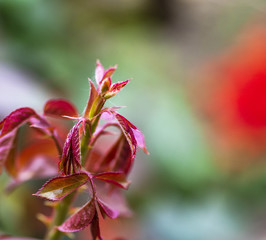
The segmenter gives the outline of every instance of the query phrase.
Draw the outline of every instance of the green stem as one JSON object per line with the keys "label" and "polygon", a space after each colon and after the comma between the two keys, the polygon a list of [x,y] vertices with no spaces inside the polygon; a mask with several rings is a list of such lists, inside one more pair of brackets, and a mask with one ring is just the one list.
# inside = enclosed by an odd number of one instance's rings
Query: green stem
{"label": "green stem", "polygon": [[85,161],[87,154],[88,150],[88,146],[92,135],[91,126],[88,124],[86,124],[85,129],[85,134],[83,136],[81,140],[81,147],[80,145],[81,153],[81,165],[84,166],[85,166]]}
{"label": "green stem", "polygon": [[97,126],[100,119],[100,114],[99,114],[102,109],[104,105],[106,100],[99,95],[95,100],[89,112],[89,120],[91,120],[91,125],[87,124],[85,128],[85,133],[81,140],[81,165],[84,166],[85,166],[87,157],[89,150],[89,144],[92,136],[95,131]]}
{"label": "green stem", "polygon": [[71,204],[76,192],[74,192],[64,198],[55,208],[54,210],[55,210],[52,222],[49,228],[46,237],[45,236],[44,240],[57,240],[61,238],[63,234],[63,233],[59,231],[56,227],[62,224],[67,216],[67,214],[69,210]]}

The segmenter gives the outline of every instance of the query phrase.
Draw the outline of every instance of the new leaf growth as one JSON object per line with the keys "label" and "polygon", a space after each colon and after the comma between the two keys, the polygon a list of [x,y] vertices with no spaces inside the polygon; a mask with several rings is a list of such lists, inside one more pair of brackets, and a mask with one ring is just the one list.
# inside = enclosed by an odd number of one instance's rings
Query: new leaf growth
{"label": "new leaf growth", "polygon": [[[124,202],[122,193],[117,189],[128,189],[130,182],[127,178],[135,160],[137,146],[148,154],[145,144],[144,136],[139,129],[128,120],[117,112],[118,107],[104,107],[107,100],[117,94],[130,80],[114,83],[113,84],[111,78],[117,67],[111,67],[105,70],[101,63],[97,61],[95,74],[96,86],[89,78],[90,90],[90,95],[83,115],[79,115],[74,104],[62,99],[52,99],[45,103],[43,113],[39,114],[30,108],[21,108],[14,111],[0,122],[0,171],[4,168],[16,184],[35,178],[51,177],[35,195],[44,199],[57,202],[65,207],[55,207],[53,215],[45,221],[47,228],[46,240],[59,239],[63,233],[76,232],[90,226],[93,240],[103,239],[100,232],[99,221],[99,215],[113,219],[125,213],[123,204],[114,206],[111,198],[121,199],[120,203]],[[28,125],[28,130],[35,131],[37,140],[40,134],[46,138],[38,148],[29,147],[22,149],[17,147],[17,139],[21,137],[18,130],[24,124]],[[114,136],[115,142],[99,157],[95,157],[95,146],[101,137],[110,134]],[[75,196],[85,188],[88,188],[88,202],[71,215],[71,204]],[[76,121],[68,133],[52,122],[52,118],[70,119]],[[114,134],[106,129],[110,127],[118,129],[119,134]],[[25,160],[24,151],[31,153],[27,155],[32,157]],[[103,125],[99,125],[100,120],[104,121]],[[34,158],[36,154],[43,157]],[[30,177],[22,177],[27,173]]]}

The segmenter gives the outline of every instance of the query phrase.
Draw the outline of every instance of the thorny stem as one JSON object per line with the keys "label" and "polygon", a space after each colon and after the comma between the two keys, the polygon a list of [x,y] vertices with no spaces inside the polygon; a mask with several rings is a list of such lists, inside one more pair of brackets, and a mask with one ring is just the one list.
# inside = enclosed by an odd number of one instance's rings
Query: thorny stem
{"label": "thorny stem", "polygon": [[[106,100],[99,95],[95,100],[89,112],[89,120],[91,120],[91,124],[85,124],[85,133],[81,140],[81,165],[85,167],[87,157],[89,150],[89,144],[92,136],[95,131],[97,126],[99,122],[100,116],[99,112],[100,112],[104,105]],[[70,206],[77,191],[76,191],[65,197],[61,202],[60,201],[54,209],[54,213],[53,218],[49,227],[48,227],[46,236],[44,240],[60,240],[63,235],[63,233],[59,231],[56,227],[62,224],[65,220],[68,214]],[[57,138],[53,134],[53,139],[61,156],[62,153],[62,148],[59,143]],[[93,198],[95,198],[95,192],[94,187],[92,181],[91,181],[93,192]]]}

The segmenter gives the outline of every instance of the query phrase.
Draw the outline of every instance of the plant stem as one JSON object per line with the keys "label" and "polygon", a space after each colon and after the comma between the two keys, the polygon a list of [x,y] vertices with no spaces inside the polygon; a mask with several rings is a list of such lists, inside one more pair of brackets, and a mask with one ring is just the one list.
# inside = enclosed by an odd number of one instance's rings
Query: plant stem
{"label": "plant stem", "polygon": [[64,198],[55,208],[54,211],[55,211],[54,214],[53,219],[49,228],[46,237],[45,236],[44,240],[56,240],[60,239],[63,234],[63,233],[59,231],[56,227],[57,226],[61,225],[64,221],[67,215],[69,208],[74,197],[76,192],[74,192]]}

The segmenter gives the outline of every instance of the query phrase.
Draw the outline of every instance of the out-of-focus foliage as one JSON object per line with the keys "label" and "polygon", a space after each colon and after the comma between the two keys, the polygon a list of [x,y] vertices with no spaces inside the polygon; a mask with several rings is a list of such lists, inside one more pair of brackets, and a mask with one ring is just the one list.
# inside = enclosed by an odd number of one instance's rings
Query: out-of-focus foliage
{"label": "out-of-focus foliage", "polygon": [[[70,97],[81,110],[89,94],[88,76],[92,76],[95,68],[95,59],[101,59],[104,66],[119,64],[119,75],[115,74],[113,78],[120,82],[129,76],[133,78],[129,87],[111,100],[113,107],[122,103],[131,107],[119,110],[135,122],[145,134],[150,156],[138,155],[135,168],[131,175],[130,204],[137,214],[130,220],[123,219],[109,225],[104,222],[106,239],[127,236],[130,240],[145,239],[187,240],[240,239],[265,239],[266,212],[265,119],[265,72],[265,24],[266,0],[207,1],[182,0],[110,0],[77,1],[65,0],[0,0],[0,81],[1,85],[0,104],[0,116],[6,115],[13,109],[24,106],[41,107],[49,97]],[[7,196],[0,196],[0,231],[38,237],[39,232],[31,229],[32,224],[38,224],[32,213],[27,219],[27,227],[23,219],[26,202],[32,201],[29,195],[37,190],[41,183],[33,181]],[[232,96],[246,86],[243,98],[249,105],[242,104],[241,111],[263,124],[256,128],[258,135],[250,135],[250,127],[235,120]],[[253,73],[260,79],[252,85],[243,84]],[[8,176],[0,176],[1,188]],[[86,240],[86,231],[79,237]]]}

